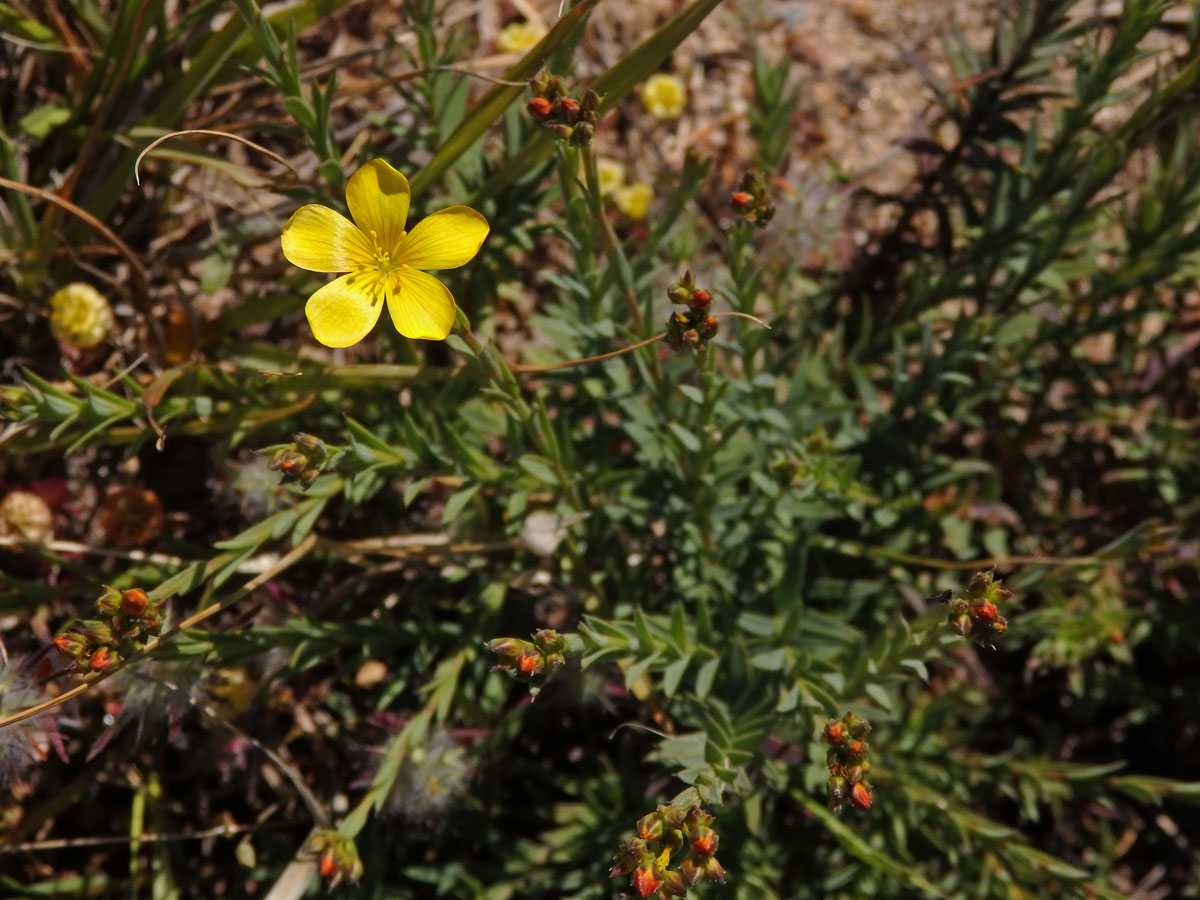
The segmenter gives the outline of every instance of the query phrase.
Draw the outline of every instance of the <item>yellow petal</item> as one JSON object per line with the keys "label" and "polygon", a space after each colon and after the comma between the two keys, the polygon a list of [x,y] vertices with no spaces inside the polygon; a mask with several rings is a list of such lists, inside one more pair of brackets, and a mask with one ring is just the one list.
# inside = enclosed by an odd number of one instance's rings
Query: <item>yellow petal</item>
{"label": "yellow petal", "polygon": [[305,312],[316,340],[328,347],[347,347],[363,339],[375,325],[382,309],[384,298],[379,279],[369,273],[351,273],[334,280],[316,291],[307,302]]}
{"label": "yellow petal", "polygon": [[284,255],[292,264],[308,270],[322,272],[346,272],[375,262],[373,248],[365,235],[342,215],[324,206],[310,204],[302,207],[295,212],[284,227],[281,240]]}
{"label": "yellow petal", "polygon": [[359,228],[368,235],[375,231],[379,247],[392,254],[401,240],[409,209],[410,190],[407,178],[382,159],[375,159],[365,164],[351,175],[347,185],[346,197],[351,214]]}
{"label": "yellow petal", "polygon": [[425,273],[411,269],[407,269],[400,273],[398,288],[388,292],[388,307],[394,326],[404,337],[437,340],[445,339],[455,320],[455,302],[449,290],[437,279]]}
{"label": "yellow petal", "polygon": [[489,231],[487,220],[475,210],[465,206],[454,206],[434,213],[418,223],[403,241],[397,255],[397,261],[419,270],[437,270],[457,268],[465,264],[474,257]]}

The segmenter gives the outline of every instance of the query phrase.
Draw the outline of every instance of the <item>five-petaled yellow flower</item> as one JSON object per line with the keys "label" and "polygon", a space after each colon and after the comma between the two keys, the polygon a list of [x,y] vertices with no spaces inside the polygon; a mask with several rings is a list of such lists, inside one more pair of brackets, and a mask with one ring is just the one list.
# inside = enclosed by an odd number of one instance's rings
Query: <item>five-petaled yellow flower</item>
{"label": "five-petaled yellow flower", "polygon": [[444,284],[424,271],[458,268],[474,258],[490,228],[483,215],[466,206],[455,206],[433,213],[409,231],[404,231],[411,197],[407,178],[379,158],[359,168],[348,180],[346,196],[353,222],[328,207],[312,204],[301,207],[292,216],[282,232],[282,249],[288,261],[310,271],[346,273],[314,292],[304,309],[316,340],[329,347],[347,347],[363,339],[376,324],[385,301],[395,328],[405,337],[443,340],[455,321],[455,300]]}

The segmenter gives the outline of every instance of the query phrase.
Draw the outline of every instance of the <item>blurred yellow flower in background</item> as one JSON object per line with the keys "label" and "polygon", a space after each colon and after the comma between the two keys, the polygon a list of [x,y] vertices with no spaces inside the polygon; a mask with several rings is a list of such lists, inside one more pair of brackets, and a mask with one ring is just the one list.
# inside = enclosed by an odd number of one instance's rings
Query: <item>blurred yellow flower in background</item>
{"label": "blurred yellow flower in background", "polygon": [[640,94],[643,104],[648,112],[657,119],[666,120],[678,118],[683,112],[687,97],[685,85],[679,77],[671,74],[658,73],[649,77],[640,88]]}
{"label": "blurred yellow flower in background", "polygon": [[86,283],[70,283],[52,295],[49,302],[51,307],[50,328],[55,339],[77,349],[89,349],[101,343],[107,336],[114,324],[114,316],[109,302],[98,290]]}
{"label": "blurred yellow flower in background", "polygon": [[500,31],[496,39],[496,49],[503,53],[513,53],[522,52],[529,49],[542,39],[546,33],[545,29],[526,21],[510,23]]}
{"label": "blurred yellow flower in background", "polygon": [[654,195],[651,187],[643,181],[636,181],[622,187],[615,192],[614,201],[619,210],[632,220],[640,220],[644,218],[648,211]]}
{"label": "blurred yellow flower in background", "polygon": [[363,339],[376,324],[385,301],[395,329],[405,337],[441,340],[447,336],[455,320],[455,300],[443,283],[422,270],[453,269],[464,265],[476,255],[490,228],[484,216],[468,206],[454,206],[433,213],[408,232],[405,228],[410,202],[410,189],[406,177],[379,158],[364,165],[348,179],[346,197],[353,222],[328,207],[312,204],[297,209],[284,228],[281,241],[285,257],[295,265],[311,271],[346,273],[314,292],[304,309],[316,340],[329,347],[347,347]]}
{"label": "blurred yellow flower in background", "polygon": [[596,159],[596,166],[599,192],[604,196],[611,194],[617,190],[624,184],[626,172],[625,167],[620,163],[611,159],[601,157]]}

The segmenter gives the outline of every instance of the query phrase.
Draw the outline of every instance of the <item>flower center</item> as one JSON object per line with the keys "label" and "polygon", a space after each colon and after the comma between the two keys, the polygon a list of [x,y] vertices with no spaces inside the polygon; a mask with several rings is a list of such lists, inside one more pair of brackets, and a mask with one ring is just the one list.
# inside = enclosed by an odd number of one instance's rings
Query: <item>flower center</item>
{"label": "flower center", "polygon": [[[381,275],[386,277],[406,267],[406,266],[395,261],[395,248],[389,249],[383,247],[376,231],[372,230],[370,234],[373,245],[373,255],[375,262],[375,269]],[[400,238],[401,242],[408,232],[401,232]]]}

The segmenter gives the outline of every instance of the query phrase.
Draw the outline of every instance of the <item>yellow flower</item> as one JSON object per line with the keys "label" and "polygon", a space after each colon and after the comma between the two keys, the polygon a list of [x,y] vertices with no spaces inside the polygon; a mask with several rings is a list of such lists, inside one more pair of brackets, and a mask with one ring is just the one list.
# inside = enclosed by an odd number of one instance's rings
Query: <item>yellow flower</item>
{"label": "yellow flower", "polygon": [[515,53],[524,51],[535,45],[546,33],[544,29],[530,22],[522,21],[509,24],[498,33],[496,40],[496,49],[503,53]]}
{"label": "yellow flower", "polygon": [[620,163],[613,160],[601,157],[596,160],[596,164],[599,192],[603,195],[608,195],[619,189],[625,182],[625,167]]}
{"label": "yellow flower", "polygon": [[686,101],[686,89],[682,80],[675,75],[659,73],[649,77],[640,89],[641,99],[648,112],[657,119],[664,120],[677,118],[682,114]]}
{"label": "yellow flower", "polygon": [[640,220],[645,217],[654,195],[651,187],[643,181],[637,181],[616,190],[614,200],[616,205],[625,215],[634,220]]}
{"label": "yellow flower", "polygon": [[55,339],[77,349],[88,349],[101,343],[114,325],[114,315],[107,299],[89,284],[76,282],[65,286],[52,295],[49,302],[51,307],[50,328]]}
{"label": "yellow flower", "polygon": [[424,271],[459,268],[474,257],[490,229],[483,215],[466,206],[454,206],[431,214],[410,231],[404,231],[410,202],[410,187],[405,177],[380,158],[363,165],[348,180],[346,198],[354,223],[328,207],[312,204],[301,207],[291,216],[282,233],[282,249],[287,260],[309,271],[347,273],[315,291],[304,308],[315,339],[328,347],[347,347],[363,339],[376,324],[385,301],[395,328],[405,337],[441,340],[447,336],[455,320],[455,300],[444,284]]}

